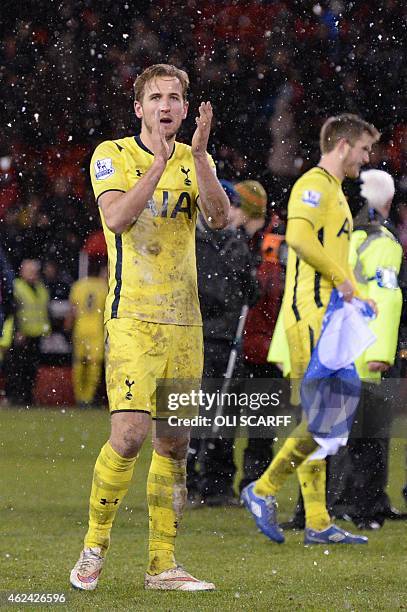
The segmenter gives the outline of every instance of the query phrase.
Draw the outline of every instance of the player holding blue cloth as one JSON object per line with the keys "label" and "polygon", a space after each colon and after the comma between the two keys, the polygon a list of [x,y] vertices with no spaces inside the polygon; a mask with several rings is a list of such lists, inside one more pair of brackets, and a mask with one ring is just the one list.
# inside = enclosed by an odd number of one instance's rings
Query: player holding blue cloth
{"label": "player holding blue cloth", "polygon": [[[358,178],[362,165],[368,163],[372,145],[380,138],[376,128],[355,115],[344,114],[328,119],[322,127],[320,137],[321,158],[319,164],[303,175],[295,184],[290,195],[286,238],[289,248],[286,282],[283,304],[284,323],[288,341],[291,364],[291,377],[294,388],[292,403],[299,404],[299,387],[320,334],[323,320],[333,288],[337,288],[347,302],[355,295],[356,282],[349,266],[349,246],[352,229],[352,216],[341,185],[345,177]],[[327,510],[325,485],[326,477],[325,460],[306,461],[318,446],[309,430],[304,417],[302,422],[287,440],[262,476],[242,491],[242,500],[255,519],[260,530],[273,541],[283,543],[284,537],[276,518],[276,495],[289,475],[297,471],[305,506],[306,520],[305,543],[365,543],[367,538],[352,535],[333,525]]]}

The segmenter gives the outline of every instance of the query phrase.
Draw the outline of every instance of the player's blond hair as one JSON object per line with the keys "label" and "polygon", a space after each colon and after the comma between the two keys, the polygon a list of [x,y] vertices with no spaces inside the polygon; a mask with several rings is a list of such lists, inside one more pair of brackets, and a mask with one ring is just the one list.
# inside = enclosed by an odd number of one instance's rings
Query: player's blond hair
{"label": "player's blond hair", "polygon": [[185,101],[186,99],[189,86],[189,77],[185,71],[169,64],[157,64],[150,66],[141,73],[135,80],[134,85],[135,101],[142,102],[144,94],[146,83],[158,77],[168,77],[177,78],[181,84],[182,88],[182,94]]}
{"label": "player's blond hair", "polygon": [[366,132],[372,137],[374,143],[380,139],[380,134],[373,124],[371,124],[354,114],[346,113],[340,115],[331,117],[323,124],[320,134],[320,148],[322,154],[328,153],[335,148],[340,139],[346,139],[352,146]]}

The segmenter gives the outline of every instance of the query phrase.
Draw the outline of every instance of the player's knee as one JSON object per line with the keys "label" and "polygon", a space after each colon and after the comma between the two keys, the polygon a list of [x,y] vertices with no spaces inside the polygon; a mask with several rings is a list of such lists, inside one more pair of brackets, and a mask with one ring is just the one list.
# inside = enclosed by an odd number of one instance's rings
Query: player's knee
{"label": "player's knee", "polygon": [[109,440],[112,447],[121,457],[128,458],[136,457],[140,451],[143,441],[136,439],[124,437],[122,438],[111,436]]}
{"label": "player's knee", "polygon": [[137,418],[139,415],[132,417],[130,415],[116,414],[112,416],[112,427],[111,431],[110,442],[114,450],[120,455],[127,458],[134,457],[138,454],[143,444],[149,429],[149,419],[141,418]]}

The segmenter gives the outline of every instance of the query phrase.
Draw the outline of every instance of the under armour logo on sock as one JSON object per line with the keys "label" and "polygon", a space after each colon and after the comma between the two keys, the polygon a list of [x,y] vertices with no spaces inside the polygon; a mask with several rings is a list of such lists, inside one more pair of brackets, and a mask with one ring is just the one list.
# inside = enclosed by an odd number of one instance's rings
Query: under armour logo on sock
{"label": "under armour logo on sock", "polygon": [[114,500],[110,501],[105,498],[101,498],[103,499],[100,499],[100,504],[105,505],[111,504],[116,505],[119,503],[119,499],[117,498]]}

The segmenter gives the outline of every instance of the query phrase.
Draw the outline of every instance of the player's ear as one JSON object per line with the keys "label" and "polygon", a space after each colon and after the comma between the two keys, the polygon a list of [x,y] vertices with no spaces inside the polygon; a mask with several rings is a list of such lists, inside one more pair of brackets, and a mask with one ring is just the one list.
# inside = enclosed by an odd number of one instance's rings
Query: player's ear
{"label": "player's ear", "polygon": [[188,111],[189,107],[189,102],[185,101],[184,102],[184,107],[183,118],[184,120],[187,116]]}
{"label": "player's ear", "polygon": [[141,103],[136,100],[134,103],[135,115],[136,113],[137,118],[141,119],[143,115],[142,107]]}
{"label": "player's ear", "polygon": [[350,146],[349,142],[344,138],[340,138],[338,142],[338,150],[340,159],[344,159],[347,155],[348,154],[351,147]]}

